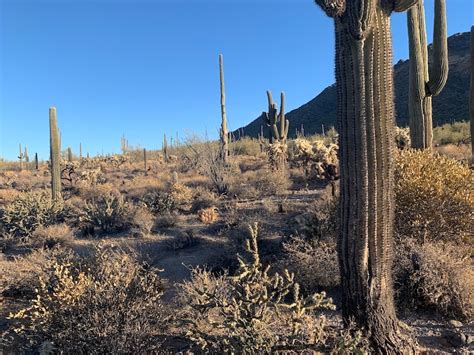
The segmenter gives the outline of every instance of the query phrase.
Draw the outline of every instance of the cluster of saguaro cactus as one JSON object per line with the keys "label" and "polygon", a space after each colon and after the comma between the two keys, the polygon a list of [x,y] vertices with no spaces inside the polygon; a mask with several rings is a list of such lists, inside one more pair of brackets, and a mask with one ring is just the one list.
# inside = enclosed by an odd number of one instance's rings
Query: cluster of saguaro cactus
{"label": "cluster of saguaro cactus", "polygon": [[[268,89],[267,93],[268,103],[268,112],[263,112],[262,115],[264,121],[269,128],[269,138],[270,144],[279,141],[285,144],[287,138],[289,126],[289,121],[285,117],[284,103],[285,99],[285,93],[281,92],[280,112],[278,114],[277,104],[273,102],[272,93]],[[278,127],[278,122],[279,124],[280,127]]]}
{"label": "cluster of saguaro cactus", "polygon": [[220,158],[225,162],[227,162],[229,154],[229,136],[228,132],[226,111],[225,100],[225,92],[224,73],[224,69],[223,56],[221,53],[219,56],[220,82],[220,93],[221,115],[220,142],[221,146],[220,153]]}
{"label": "cluster of saguaro cactus", "polygon": [[268,112],[263,112],[262,115],[264,121],[269,129],[269,146],[267,147],[267,151],[272,169],[283,169],[286,162],[287,148],[287,138],[289,127],[289,122],[285,117],[285,105],[284,107],[285,96],[284,92],[281,92],[280,112],[278,114],[277,104],[273,102],[272,93],[267,90],[268,106]]}
{"label": "cluster of saguaro cactus", "polygon": [[51,182],[52,200],[61,200],[61,185],[60,154],[60,149],[59,132],[57,122],[57,115],[55,107],[50,107],[49,112],[50,138],[50,154],[51,176]]}
{"label": "cluster of saguaro cactus", "polygon": [[446,7],[445,0],[435,0],[435,14],[433,44],[433,61],[431,66],[428,65],[428,56],[425,19],[423,0],[419,0],[409,11],[407,16],[408,22],[409,44],[410,59],[409,78],[409,117],[412,148],[421,149],[431,148],[433,136],[432,127],[432,97],[438,95],[445,86],[448,76],[448,56],[447,39],[446,16]]}
{"label": "cluster of saguaro cactus", "polygon": [[400,324],[395,312],[391,275],[393,252],[394,189],[393,136],[394,116],[393,79],[390,16],[393,11],[404,11],[416,4],[417,0],[315,0],[329,16],[334,18],[336,43],[336,63],[337,109],[340,155],[340,194],[341,206],[340,210],[341,224],[338,241],[338,251],[341,275],[343,320],[348,323],[352,320],[367,331],[372,346],[376,353],[390,354],[403,353],[414,353],[413,341]]}

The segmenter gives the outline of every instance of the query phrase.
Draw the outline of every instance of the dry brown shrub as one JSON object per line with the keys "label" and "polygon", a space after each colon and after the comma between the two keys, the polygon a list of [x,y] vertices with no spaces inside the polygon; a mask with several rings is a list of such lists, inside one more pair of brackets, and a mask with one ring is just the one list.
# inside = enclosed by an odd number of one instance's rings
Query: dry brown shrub
{"label": "dry brown shrub", "polygon": [[395,277],[397,289],[397,298],[400,305],[411,309],[434,310],[447,317],[471,321],[474,315],[474,264],[467,250],[442,242],[428,242],[420,244],[413,240],[407,240],[397,245],[395,269]]}
{"label": "dry brown shrub", "polygon": [[337,254],[336,243],[332,242],[309,242],[299,237],[294,237],[282,245],[286,255],[284,263],[289,270],[295,273],[296,278],[299,283],[304,286],[305,290],[313,292],[323,287],[337,287],[340,283],[340,279],[338,259]]}
{"label": "dry brown shrub", "polygon": [[0,189],[0,206],[10,203],[16,199],[20,193],[18,190],[10,188],[4,188]]}
{"label": "dry brown shrub", "polygon": [[407,150],[400,152],[396,160],[396,231],[400,238],[415,238],[420,241],[427,240],[462,241],[467,239],[472,232],[472,221],[474,217],[474,175],[467,165],[450,158],[433,153],[428,150],[424,151]]}
{"label": "dry brown shrub", "polygon": [[99,245],[91,259],[86,260],[74,255],[56,259],[52,265],[52,273],[39,278],[39,285],[35,291],[36,296],[29,305],[9,317],[14,323],[12,328],[23,340],[22,345],[26,348],[35,348],[46,342],[50,343],[58,353],[94,354],[115,353],[152,353],[158,351],[162,342],[160,335],[164,333],[168,323],[168,316],[161,300],[164,285],[157,271],[139,262],[136,256],[129,252]]}
{"label": "dry brown shrub", "polygon": [[50,248],[56,245],[66,245],[73,240],[73,232],[69,226],[64,223],[48,226],[41,226],[36,229],[33,233],[32,240],[32,244],[36,246]]}
{"label": "dry brown shrub", "polygon": [[211,224],[215,222],[219,217],[219,215],[216,207],[210,207],[208,208],[202,209],[198,212],[198,216],[201,222],[207,224]]}

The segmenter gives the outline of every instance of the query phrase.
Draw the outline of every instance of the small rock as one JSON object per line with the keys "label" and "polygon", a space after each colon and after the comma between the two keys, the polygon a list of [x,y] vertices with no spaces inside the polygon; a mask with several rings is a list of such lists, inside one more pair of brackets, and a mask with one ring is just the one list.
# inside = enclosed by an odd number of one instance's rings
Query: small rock
{"label": "small rock", "polygon": [[463,323],[457,320],[450,320],[449,323],[452,327],[457,328],[461,328],[463,327]]}

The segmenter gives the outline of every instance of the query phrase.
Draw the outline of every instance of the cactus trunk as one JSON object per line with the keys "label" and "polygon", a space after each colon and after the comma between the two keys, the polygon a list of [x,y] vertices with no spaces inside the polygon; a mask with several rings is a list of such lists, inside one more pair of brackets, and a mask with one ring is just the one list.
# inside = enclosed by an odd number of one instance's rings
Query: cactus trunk
{"label": "cactus trunk", "polygon": [[81,162],[82,159],[82,143],[80,143],[79,146],[79,158]]}
{"label": "cactus trunk", "polygon": [[34,158],[35,162],[35,170],[39,170],[39,166],[38,155],[39,154],[35,153],[35,160]]}
{"label": "cactus trunk", "polygon": [[68,162],[72,162],[73,161],[72,150],[70,147],[68,147],[67,152],[67,156]]}
{"label": "cactus trunk", "polygon": [[143,150],[144,168],[146,174],[147,172],[147,152],[145,148]]}
{"label": "cactus trunk", "polygon": [[57,116],[55,107],[51,107],[49,110],[50,138],[50,154],[51,176],[51,184],[52,196],[53,200],[61,200],[61,191],[60,150],[60,141],[57,123]]}
{"label": "cactus trunk", "polygon": [[394,213],[393,138],[394,114],[390,14],[393,9],[403,11],[416,0],[393,1],[389,5],[387,0],[316,0],[318,4],[335,20],[336,36],[336,59],[337,109],[340,155],[341,226],[338,241],[338,251],[343,295],[342,304],[343,317],[346,324],[353,320],[367,331],[372,345],[377,353],[414,353],[412,338],[403,332],[395,312],[391,274],[393,253],[393,225]]}
{"label": "cactus trunk", "polygon": [[221,159],[225,162],[227,162],[229,154],[228,130],[227,123],[226,111],[225,100],[225,91],[224,74],[224,70],[223,57],[221,53],[219,56],[220,80],[220,93],[221,115],[221,123],[220,136],[221,150],[220,155],[221,153]]}
{"label": "cactus trunk", "polygon": [[470,93],[470,124],[471,144],[471,161],[474,162],[474,27],[472,25],[470,35],[470,50],[471,70]]}
{"label": "cactus trunk", "polygon": [[19,170],[22,171],[23,169],[23,157],[24,157],[22,149],[22,145],[20,143],[19,145],[19,157],[18,155],[19,161]]}
{"label": "cactus trunk", "polygon": [[409,118],[412,147],[418,149],[426,149],[432,147],[433,132],[432,115],[432,97],[438,95],[445,85],[448,75],[448,59],[447,40],[446,17],[446,9],[445,0],[435,0],[435,16],[433,46],[433,62],[430,68],[428,64],[428,55],[427,46],[425,16],[423,0],[419,0],[417,4],[410,9],[407,16],[408,22],[410,62],[409,75]]}
{"label": "cactus trunk", "polygon": [[162,149],[164,157],[164,161],[167,163],[169,161],[168,150],[166,134],[164,134],[162,146]]}

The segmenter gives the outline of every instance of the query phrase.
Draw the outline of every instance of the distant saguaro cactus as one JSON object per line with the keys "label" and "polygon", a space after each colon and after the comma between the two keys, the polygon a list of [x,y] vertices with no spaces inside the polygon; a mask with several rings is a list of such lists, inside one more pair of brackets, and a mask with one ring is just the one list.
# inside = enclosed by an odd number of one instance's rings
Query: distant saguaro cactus
{"label": "distant saguaro cactus", "polygon": [[408,10],[408,24],[410,61],[409,72],[409,118],[412,147],[416,149],[424,149],[432,147],[433,132],[432,113],[432,97],[438,95],[445,86],[448,76],[449,65],[448,60],[447,34],[446,17],[446,7],[445,0],[435,0],[435,14],[433,44],[433,61],[430,67],[428,63],[428,56],[425,17],[423,0],[418,0],[417,4]]}
{"label": "distant saguaro cactus", "polygon": [[145,148],[143,150],[144,168],[146,174],[147,171],[147,152]]}
{"label": "distant saguaro cactus", "polygon": [[29,163],[29,158],[28,149],[26,145],[24,149],[24,154],[25,162],[28,163]]}
{"label": "distant saguaro cactus", "polygon": [[22,145],[20,143],[19,145],[19,157],[18,155],[19,163],[19,170],[22,171],[23,169],[23,164],[24,154],[22,149]]}
{"label": "distant saguaro cactus", "polygon": [[[267,93],[268,103],[268,112],[263,112],[262,115],[264,121],[269,128],[270,133],[269,136],[270,143],[273,143],[275,141],[279,141],[285,144],[287,139],[288,132],[289,126],[289,121],[285,117],[285,108],[284,104],[285,98],[285,93],[281,92],[280,112],[278,113],[277,108],[277,104],[273,102],[272,93],[268,89]],[[280,129],[278,129],[278,123],[280,123]]]}
{"label": "distant saguaro cactus", "polygon": [[220,150],[221,159],[225,162],[227,162],[229,153],[228,131],[226,114],[225,95],[224,70],[223,56],[221,53],[219,56],[220,82],[220,92],[221,114],[221,123],[220,136],[221,152]]}
{"label": "distant saguaro cactus", "polygon": [[67,150],[67,158],[68,162],[72,162],[73,160],[72,150],[71,147],[68,147]]}
{"label": "distant saguaro cactus", "polygon": [[162,145],[162,149],[164,157],[164,160],[166,163],[169,162],[168,147],[166,134],[164,134]]}
{"label": "distant saguaro cactus", "polygon": [[81,162],[83,156],[82,155],[82,143],[79,143],[79,158]]}
{"label": "distant saguaro cactus", "polygon": [[55,107],[50,107],[49,112],[50,138],[50,154],[51,176],[51,184],[52,196],[53,200],[61,200],[61,185],[60,156],[60,149],[59,134],[57,122],[57,113]]}
{"label": "distant saguaro cactus", "polygon": [[390,17],[392,11],[405,11],[418,0],[315,0],[328,16],[334,17],[336,45],[336,82],[337,90],[340,169],[340,217],[341,223],[338,241],[338,247],[342,292],[342,314],[346,326],[352,320],[366,331],[375,354],[414,354],[415,348],[412,338],[398,320],[395,311],[391,276],[393,252],[394,190],[393,136],[394,116],[393,80]]}
{"label": "distant saguaro cactus", "polygon": [[39,154],[35,153],[35,160],[34,158],[35,162],[35,170],[39,170],[39,166],[38,155]]}

